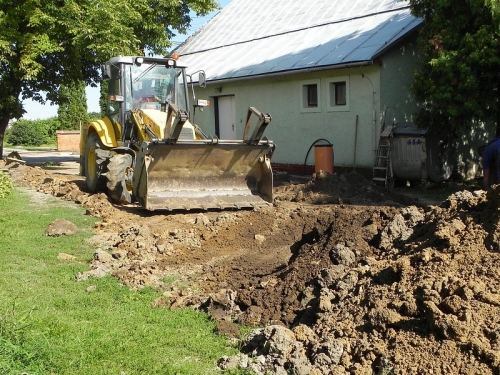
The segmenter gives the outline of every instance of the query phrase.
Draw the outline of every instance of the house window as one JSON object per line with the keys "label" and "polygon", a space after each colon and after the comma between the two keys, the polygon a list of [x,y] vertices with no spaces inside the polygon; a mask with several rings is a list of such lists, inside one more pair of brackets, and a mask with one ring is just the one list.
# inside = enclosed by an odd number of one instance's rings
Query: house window
{"label": "house window", "polygon": [[330,84],[333,85],[332,89],[334,94],[332,98],[333,103],[330,104],[335,106],[342,105],[346,105],[346,82],[334,82]]}
{"label": "house window", "polygon": [[328,84],[328,93],[329,97],[328,104],[328,111],[349,111],[349,77],[337,77],[339,78],[329,79]]}
{"label": "house window", "polygon": [[314,80],[312,81],[301,82],[301,112],[321,112],[320,97],[320,80]]}
{"label": "house window", "polygon": [[311,84],[309,85],[305,85],[306,93],[307,100],[306,107],[317,107],[318,105],[318,89],[316,84]]}

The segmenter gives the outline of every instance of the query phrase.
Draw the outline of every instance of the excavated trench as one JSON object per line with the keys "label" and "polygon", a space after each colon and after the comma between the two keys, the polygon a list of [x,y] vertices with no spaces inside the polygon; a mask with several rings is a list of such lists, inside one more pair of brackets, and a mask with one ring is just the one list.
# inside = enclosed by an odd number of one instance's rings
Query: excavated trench
{"label": "excavated trench", "polygon": [[15,163],[4,165],[16,184],[83,205],[89,214],[98,217],[95,236],[90,244],[95,250],[95,258],[88,271],[78,275],[79,279],[110,274],[132,288],[151,286],[162,291],[164,295],[151,303],[158,308],[193,308],[206,310],[218,324],[218,333],[239,337],[239,324],[257,327],[242,343],[240,356],[220,359],[220,368],[246,367],[256,373],[339,374],[500,374],[500,231],[499,218],[500,186],[487,193],[483,191],[458,190],[442,203],[425,205],[423,201],[379,190],[355,171],[341,176],[321,173],[302,183],[282,174],[277,180],[274,206],[251,211],[212,211],[170,214],[147,212],[133,205],[113,206],[104,194],[87,194],[81,177],[56,173]]}

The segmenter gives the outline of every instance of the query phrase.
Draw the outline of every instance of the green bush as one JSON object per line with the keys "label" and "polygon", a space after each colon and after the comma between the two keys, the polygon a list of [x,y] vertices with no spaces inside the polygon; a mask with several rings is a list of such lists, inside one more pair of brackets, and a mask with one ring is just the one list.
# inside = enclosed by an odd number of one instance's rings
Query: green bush
{"label": "green bush", "polygon": [[47,119],[39,120],[28,120],[22,119],[13,123],[8,134],[8,143],[12,145],[35,146],[40,146],[44,144],[56,142],[56,131],[59,130],[60,126],[59,120],[55,117]]}
{"label": "green bush", "polygon": [[0,172],[0,198],[3,198],[10,194],[12,190],[13,186],[12,182],[9,176],[3,172]]}
{"label": "green bush", "polygon": [[56,141],[57,134],[55,133],[59,130],[63,130],[61,128],[61,124],[58,118],[54,117],[52,118],[41,120],[37,120],[37,122],[39,122],[41,127],[45,129],[47,133],[48,141],[52,142]]}
{"label": "green bush", "polygon": [[13,123],[9,135],[9,143],[13,145],[20,145],[39,146],[45,142],[46,134],[43,133],[41,134],[38,128],[34,126],[34,122],[27,120],[20,120]]}
{"label": "green bush", "polygon": [[98,112],[89,112],[88,114],[90,122],[102,119],[103,116]]}

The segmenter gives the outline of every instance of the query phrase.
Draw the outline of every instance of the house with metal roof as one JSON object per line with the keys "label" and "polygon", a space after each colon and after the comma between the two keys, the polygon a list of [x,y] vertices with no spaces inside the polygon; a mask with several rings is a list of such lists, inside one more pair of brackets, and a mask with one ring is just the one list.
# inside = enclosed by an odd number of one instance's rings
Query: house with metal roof
{"label": "house with metal roof", "polygon": [[315,164],[311,153],[308,159],[312,145],[324,143],[333,144],[335,167],[372,168],[381,130],[386,123],[411,121],[417,106],[409,91],[413,70],[419,57],[415,34],[422,21],[410,15],[409,2],[400,0],[234,0],[175,51],[191,74],[201,70],[206,72],[207,84],[206,89],[196,88],[196,97],[211,100],[211,106],[195,113],[194,120],[209,134],[215,134],[222,139],[242,139],[248,108],[252,106],[273,117],[264,134],[277,145],[272,164],[299,168],[306,164]]}

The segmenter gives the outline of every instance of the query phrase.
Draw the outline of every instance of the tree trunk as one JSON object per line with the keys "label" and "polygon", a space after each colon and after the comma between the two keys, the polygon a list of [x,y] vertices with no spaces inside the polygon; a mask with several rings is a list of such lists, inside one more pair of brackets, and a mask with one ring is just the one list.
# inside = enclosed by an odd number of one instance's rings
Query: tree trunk
{"label": "tree trunk", "polygon": [[6,130],[9,123],[10,118],[8,117],[1,117],[0,120],[0,158],[3,159],[3,151],[4,135]]}

